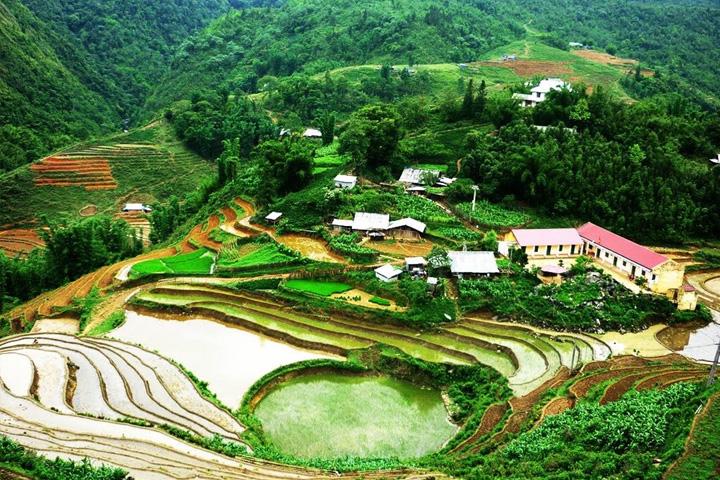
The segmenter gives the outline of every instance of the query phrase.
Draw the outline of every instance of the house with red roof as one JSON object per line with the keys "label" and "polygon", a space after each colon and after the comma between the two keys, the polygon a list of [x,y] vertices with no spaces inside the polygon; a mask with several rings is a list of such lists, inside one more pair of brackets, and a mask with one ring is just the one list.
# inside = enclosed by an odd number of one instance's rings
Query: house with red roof
{"label": "house with red roof", "polygon": [[585,243],[585,254],[595,259],[599,264],[608,266],[627,274],[629,278],[646,277],[648,288],[655,293],[676,295],[683,287],[684,279],[684,266],[660,254],[594,224],[587,223],[576,230]]}
{"label": "house with red roof", "polygon": [[583,239],[581,238],[576,229],[570,228],[561,228],[557,229],[514,229],[505,236],[508,248],[519,248],[524,249],[529,259],[548,258],[561,258],[576,257],[582,254],[584,245]]}

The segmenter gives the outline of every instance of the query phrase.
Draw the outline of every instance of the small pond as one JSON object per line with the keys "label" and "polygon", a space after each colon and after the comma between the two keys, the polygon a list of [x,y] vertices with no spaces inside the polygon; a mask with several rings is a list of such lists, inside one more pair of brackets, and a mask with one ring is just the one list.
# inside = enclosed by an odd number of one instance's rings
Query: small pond
{"label": "small pond", "polygon": [[289,381],[276,388],[260,401],[254,412],[262,421],[266,434],[280,450],[301,458],[324,457],[386,457],[415,458],[437,450],[456,433],[457,427],[448,421],[448,415],[439,391],[421,388],[408,383],[384,377],[369,377],[335,374],[319,374],[300,377]]}

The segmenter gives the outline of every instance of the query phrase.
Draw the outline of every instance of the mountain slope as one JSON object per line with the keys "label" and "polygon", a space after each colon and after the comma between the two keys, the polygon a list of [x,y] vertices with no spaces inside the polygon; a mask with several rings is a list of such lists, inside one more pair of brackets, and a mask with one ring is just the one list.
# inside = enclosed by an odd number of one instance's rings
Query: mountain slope
{"label": "mountain slope", "polygon": [[[17,0],[6,0],[0,6],[0,101],[0,149],[0,172],[14,168],[73,138],[82,139],[120,125],[120,118],[112,109],[102,96],[81,81],[81,77],[91,78],[97,75],[85,61],[82,52],[39,20]],[[77,60],[72,70],[65,65],[58,51],[67,57],[74,56]]]}

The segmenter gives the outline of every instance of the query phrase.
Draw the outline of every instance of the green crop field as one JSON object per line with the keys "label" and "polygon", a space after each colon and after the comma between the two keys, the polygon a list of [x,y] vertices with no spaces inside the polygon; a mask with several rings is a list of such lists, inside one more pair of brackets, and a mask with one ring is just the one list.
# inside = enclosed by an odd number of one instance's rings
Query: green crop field
{"label": "green crop field", "polygon": [[448,414],[438,391],[425,389],[389,378],[370,378],[339,375],[316,375],[291,380],[268,394],[259,404],[255,412],[262,422],[265,432],[275,445],[283,451],[302,458],[319,457],[333,458],[346,456],[415,458],[436,450],[455,433],[457,428],[446,420]]}
{"label": "green crop field", "polygon": [[238,258],[221,258],[218,264],[219,267],[231,269],[280,264],[296,261],[298,257],[290,255],[282,251],[280,247],[274,243],[269,243],[249,253]]}
{"label": "green crop field", "polygon": [[521,212],[507,209],[495,204],[490,203],[486,201],[477,201],[474,212],[472,206],[470,202],[458,204],[458,208],[467,214],[480,224],[495,227],[515,227],[520,226],[531,220],[531,217]]}
{"label": "green crop field", "polygon": [[343,293],[353,288],[353,287],[344,283],[334,282],[329,282],[306,280],[290,280],[285,285],[287,288],[312,293],[325,296],[329,296],[336,293]]}
{"label": "green crop field", "polygon": [[130,271],[130,277],[135,278],[147,275],[156,274],[210,274],[215,260],[215,254],[204,248],[191,253],[163,259],[156,259],[150,260],[133,265]]}

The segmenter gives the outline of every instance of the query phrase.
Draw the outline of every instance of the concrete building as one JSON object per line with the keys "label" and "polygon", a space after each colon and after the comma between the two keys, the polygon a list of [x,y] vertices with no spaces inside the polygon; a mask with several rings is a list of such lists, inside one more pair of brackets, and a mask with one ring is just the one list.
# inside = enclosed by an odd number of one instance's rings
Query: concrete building
{"label": "concrete building", "polygon": [[337,175],[334,179],[335,187],[343,189],[351,189],[355,187],[357,182],[357,177],[349,175]]}
{"label": "concrete building", "polygon": [[526,107],[532,107],[546,100],[546,95],[553,90],[558,91],[564,88],[571,90],[571,84],[557,78],[548,78],[543,80],[542,80],[538,86],[532,88],[530,94],[525,94],[517,93],[513,94],[512,98],[521,101],[521,106]]}
{"label": "concrete building", "polygon": [[[529,259],[542,258],[564,258],[575,257],[581,255],[583,250],[584,242],[575,228],[562,228],[560,229],[514,229],[505,236],[505,249],[520,248],[524,250]],[[506,256],[508,253],[501,251]]]}
{"label": "concrete building", "polygon": [[576,230],[585,243],[585,254],[594,258],[596,262],[627,275],[631,280],[641,276],[647,280],[647,287],[653,292],[667,295],[676,300],[683,285],[684,279],[684,266],[658,253],[591,223],[587,223]]}
{"label": "concrete building", "polygon": [[386,282],[391,282],[396,281],[401,274],[402,274],[402,270],[390,264],[386,264],[380,267],[379,267],[374,270],[376,277],[379,281]]}

